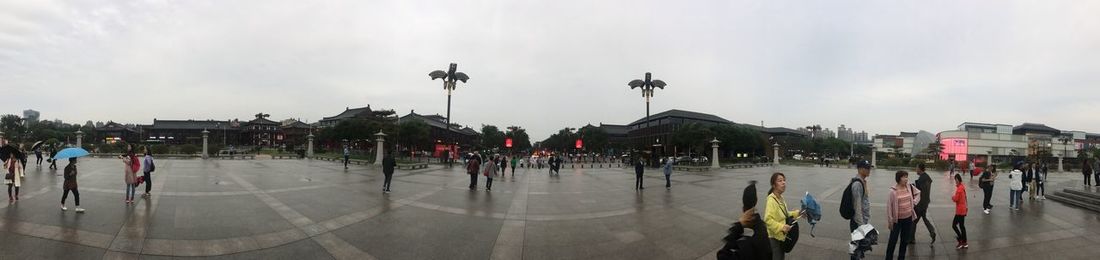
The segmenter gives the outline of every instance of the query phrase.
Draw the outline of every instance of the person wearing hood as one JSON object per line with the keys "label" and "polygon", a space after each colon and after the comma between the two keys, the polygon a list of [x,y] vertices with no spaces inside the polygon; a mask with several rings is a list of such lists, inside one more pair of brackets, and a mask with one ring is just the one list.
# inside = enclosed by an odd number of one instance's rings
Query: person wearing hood
{"label": "person wearing hood", "polygon": [[757,204],[757,197],[755,185],[756,181],[750,181],[748,186],[744,189],[742,198],[743,202],[742,213],[738,221],[729,228],[728,235],[723,238],[724,245],[716,254],[718,260],[749,259],[771,259],[772,255],[767,228],[761,217],[757,212],[755,208]]}

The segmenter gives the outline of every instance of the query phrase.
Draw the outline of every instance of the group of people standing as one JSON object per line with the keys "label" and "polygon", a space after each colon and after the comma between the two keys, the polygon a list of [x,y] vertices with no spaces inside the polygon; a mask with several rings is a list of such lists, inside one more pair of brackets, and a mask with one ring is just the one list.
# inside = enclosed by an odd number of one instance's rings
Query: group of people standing
{"label": "group of people standing", "polygon": [[[1019,210],[1023,200],[1023,192],[1028,191],[1028,200],[1045,200],[1045,184],[1048,173],[1048,169],[1045,165],[1036,163],[1025,163],[1021,162],[1014,165],[1013,170],[1009,173],[1010,197],[1010,210]],[[992,183],[989,184],[991,190]],[[989,214],[987,209],[985,214]]]}
{"label": "group of people standing", "polygon": [[[787,179],[785,175],[777,172],[772,174],[770,180],[771,188],[768,192],[765,215],[762,219],[756,211],[756,196],[755,181],[750,182],[742,197],[744,204],[740,218],[729,230],[729,234],[724,238],[725,246],[717,252],[717,259],[783,259],[792,246],[787,245],[794,221],[807,215],[801,210],[789,210],[783,196],[787,187]],[[911,184],[908,171],[896,171],[886,204],[887,227],[890,231],[886,253],[886,259],[894,259],[896,249],[898,259],[905,259],[908,245],[915,243],[914,235],[919,222],[923,220],[935,244],[936,236],[935,225],[928,216],[932,179],[925,170],[925,166],[922,164],[917,167],[917,180]],[[862,160],[857,163],[857,174],[846,187],[841,206],[841,216],[849,220],[849,230],[854,233],[866,234],[871,232],[861,232],[871,219],[869,188],[867,181],[874,168],[869,161]],[[955,205],[952,228],[956,235],[957,244],[956,249],[965,249],[969,248],[965,222],[968,210],[967,194],[960,175],[952,174],[955,188],[951,198]],[[858,241],[854,241],[849,251],[851,259],[863,259],[864,253],[856,245]]]}
{"label": "group of people standing", "polygon": [[470,182],[469,189],[472,191],[476,190],[477,184],[477,179],[479,174],[485,176],[486,180],[486,191],[491,191],[493,178],[498,175],[505,176],[510,164],[513,178],[515,176],[516,166],[519,162],[519,158],[513,157],[510,159],[503,155],[496,154],[484,157],[476,152],[466,156],[466,164],[467,174],[470,175]]}

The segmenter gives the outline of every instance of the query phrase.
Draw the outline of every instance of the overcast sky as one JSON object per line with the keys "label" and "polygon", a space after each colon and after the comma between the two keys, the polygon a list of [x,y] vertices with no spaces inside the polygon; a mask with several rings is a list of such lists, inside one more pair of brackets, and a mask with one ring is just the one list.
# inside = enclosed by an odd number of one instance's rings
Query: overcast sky
{"label": "overcast sky", "polygon": [[40,111],[43,118],[79,123],[89,120],[149,124],[154,119],[249,119],[258,112],[270,113],[272,119],[300,118],[311,122],[360,105],[395,110],[399,113],[446,114],[446,96],[440,81],[431,81],[426,74],[454,62],[472,78],[455,92],[452,109],[454,121],[477,128],[482,124],[525,126],[534,140],[541,140],[558,129],[599,123],[626,124],[645,115],[641,91],[628,89],[627,82],[649,72],[669,85],[655,94],[652,113],[675,109],[712,113],[736,122],[796,128],[816,123],[834,130],[840,123],[875,135],[920,130],[935,132],[952,129],[964,121],[1014,124],[1036,122],[1066,130],[1100,131],[1100,2],[1090,1],[640,1],[636,0],[326,1],[42,1],[0,0],[0,114],[19,114],[28,108]]}

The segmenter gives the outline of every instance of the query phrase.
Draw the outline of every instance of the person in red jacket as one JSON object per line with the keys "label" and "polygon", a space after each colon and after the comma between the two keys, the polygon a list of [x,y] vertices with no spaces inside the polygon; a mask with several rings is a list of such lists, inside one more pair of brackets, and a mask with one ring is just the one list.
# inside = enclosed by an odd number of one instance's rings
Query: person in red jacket
{"label": "person in red jacket", "polygon": [[964,249],[968,248],[965,224],[965,218],[968,212],[967,203],[967,197],[965,187],[962,183],[962,179],[959,175],[955,175],[956,185],[956,189],[952,199],[956,205],[955,215],[952,223],[952,227],[957,236],[958,244],[956,249]]}

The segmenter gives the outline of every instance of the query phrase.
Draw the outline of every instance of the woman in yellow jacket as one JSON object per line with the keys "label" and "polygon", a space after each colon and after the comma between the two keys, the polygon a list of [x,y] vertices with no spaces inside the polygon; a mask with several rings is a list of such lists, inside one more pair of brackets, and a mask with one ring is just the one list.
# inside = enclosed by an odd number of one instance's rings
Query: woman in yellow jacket
{"label": "woman in yellow jacket", "polygon": [[772,259],[780,260],[784,258],[784,252],[781,245],[781,241],[786,241],[788,233],[792,227],[787,221],[788,217],[801,217],[802,213],[800,210],[789,211],[782,195],[785,191],[786,187],[785,175],[776,171],[770,178],[771,188],[769,192],[766,204],[765,222],[771,245]]}

